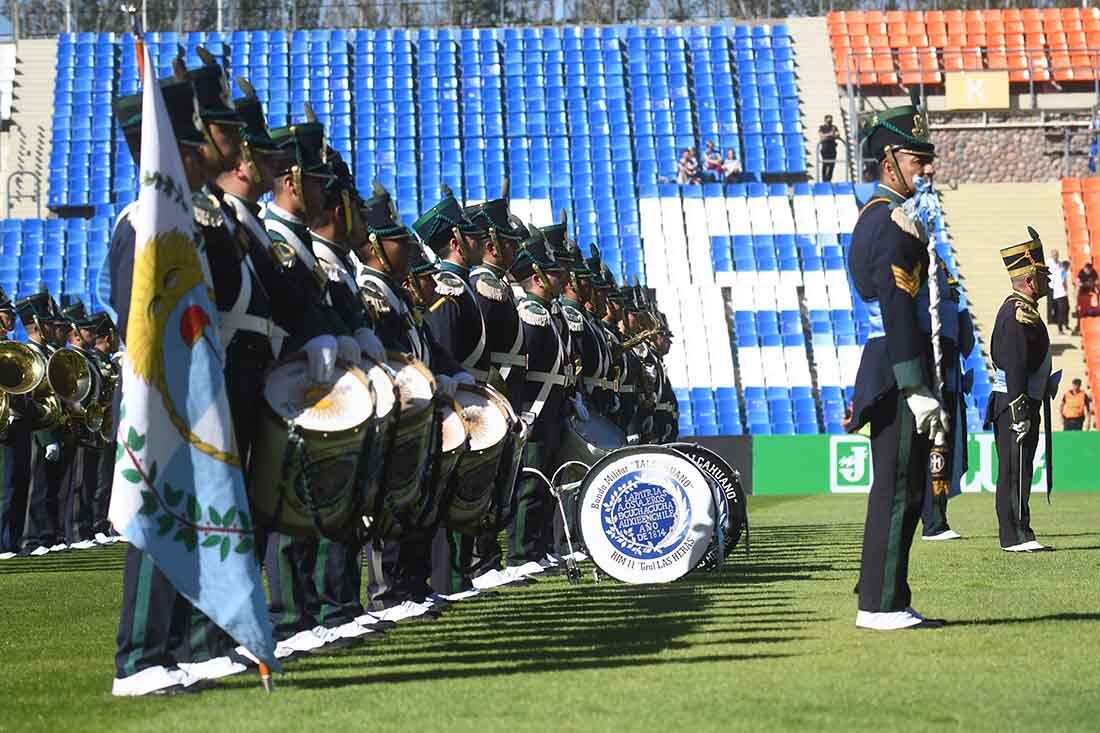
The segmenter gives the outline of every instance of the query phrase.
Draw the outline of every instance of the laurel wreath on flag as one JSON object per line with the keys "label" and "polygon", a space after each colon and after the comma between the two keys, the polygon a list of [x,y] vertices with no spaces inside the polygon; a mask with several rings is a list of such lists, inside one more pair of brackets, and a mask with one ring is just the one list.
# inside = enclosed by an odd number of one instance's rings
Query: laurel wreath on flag
{"label": "laurel wreath on flag", "polygon": [[117,443],[116,460],[127,458],[132,466],[122,470],[121,474],[126,481],[146,486],[139,492],[143,503],[138,513],[156,518],[158,536],[166,536],[175,530],[172,539],[181,544],[191,553],[200,548],[217,550],[223,563],[232,552],[242,554],[254,551],[253,526],[249,515],[233,506],[220,510],[214,506],[201,507],[194,495],[173,487],[166,481],[157,485],[158,467],[154,460],[145,466],[142,459],[146,442],[146,436],[131,426],[125,440]]}

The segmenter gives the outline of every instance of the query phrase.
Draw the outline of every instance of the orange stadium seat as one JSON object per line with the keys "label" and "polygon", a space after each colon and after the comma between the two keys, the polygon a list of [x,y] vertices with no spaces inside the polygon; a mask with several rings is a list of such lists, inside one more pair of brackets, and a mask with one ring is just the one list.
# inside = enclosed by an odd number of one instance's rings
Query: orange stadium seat
{"label": "orange stadium seat", "polygon": [[871,35],[869,38],[869,44],[871,48],[876,50],[883,49],[887,49],[891,48],[890,37],[886,35]]}
{"label": "orange stadium seat", "polygon": [[1082,189],[1081,181],[1077,178],[1063,178],[1061,182],[1061,189],[1063,193],[1079,193]]}
{"label": "orange stadium seat", "polygon": [[1100,177],[1088,177],[1081,180],[1081,190],[1085,192],[1094,191],[1100,192]]}
{"label": "orange stadium seat", "polygon": [[833,38],[831,44],[834,50],[848,48],[851,46],[851,38],[846,35],[844,36],[840,36]]}
{"label": "orange stadium seat", "polygon": [[869,48],[869,40],[867,36],[863,35],[853,35],[849,37],[852,50],[861,50]]}
{"label": "orange stadium seat", "polygon": [[[1020,22],[1022,18],[1021,11],[1015,8],[1010,8],[998,12],[1001,12],[1005,21],[1006,22],[1013,21]],[[987,12],[996,13],[996,10],[986,11]]]}
{"label": "orange stadium seat", "polygon": [[[986,33],[982,32],[972,32],[968,31],[967,36],[967,45],[975,47],[986,47],[988,45]],[[998,34],[999,39],[1000,37],[999,45],[1003,45],[1003,34]]]}
{"label": "orange stadium seat", "polygon": [[1073,77],[1072,68],[1072,62],[1068,52],[1057,50],[1051,50],[1051,66],[1055,81],[1072,81]]}
{"label": "orange stadium seat", "polygon": [[1080,30],[1075,31],[1066,31],[1065,35],[1066,39],[1066,47],[1072,49],[1083,49],[1087,48],[1087,41],[1085,32]]}
{"label": "orange stadium seat", "polygon": [[903,22],[887,22],[887,35],[892,38],[897,38],[905,36],[907,33],[907,24]]}
{"label": "orange stadium seat", "polygon": [[950,21],[946,23],[947,32],[949,37],[961,36],[965,36],[967,32],[967,27],[965,23],[961,21]]}
{"label": "orange stadium seat", "polygon": [[984,19],[985,30],[987,34],[998,33],[1005,33],[1005,25],[1001,18],[999,17],[987,18]]}
{"label": "orange stadium seat", "polygon": [[1091,49],[1100,49],[1100,30],[1085,31],[1085,44],[1080,50]]}
{"label": "orange stadium seat", "polygon": [[888,33],[886,24],[882,21],[868,21],[866,24],[866,31],[868,36],[877,35],[885,36]]}
{"label": "orange stadium seat", "polygon": [[913,47],[898,50],[898,67],[900,71],[900,79],[903,84],[919,84],[921,81],[921,74],[920,65],[917,48]]}
{"label": "orange stadium seat", "polygon": [[1037,8],[1025,8],[1020,11],[1020,20],[1024,22],[1041,22],[1042,18],[1042,12]]}
{"label": "orange stadium seat", "polygon": [[848,23],[847,26],[849,36],[867,36],[866,28],[866,24],[861,22],[856,23]]}
{"label": "orange stadium seat", "polygon": [[905,23],[905,13],[902,11],[896,10],[886,11],[885,19],[887,23]]}
{"label": "orange stadium seat", "polygon": [[1047,36],[1048,46],[1052,49],[1064,50],[1068,48],[1069,44],[1067,34],[1063,32],[1056,32],[1052,33],[1048,33]]}
{"label": "orange stadium seat", "polygon": [[1035,49],[1027,51],[1027,56],[1026,63],[1028,63],[1031,79],[1038,82],[1047,81],[1051,79],[1049,64],[1045,51],[1041,49]]}
{"label": "orange stadium seat", "polygon": [[1081,30],[1083,26],[1080,16],[1074,16],[1071,18],[1063,18],[1062,23],[1062,29],[1067,32]]}
{"label": "orange stadium seat", "polygon": [[995,39],[993,34],[989,34],[989,46],[995,46],[1002,45],[1010,51],[1015,50],[1021,50],[1027,47],[1025,43],[1025,38],[1023,33],[1005,33],[1003,39],[999,42]]}
{"label": "orange stadium seat", "polygon": [[928,35],[907,35],[906,45],[921,47],[921,48],[934,46],[937,44],[930,44]]}
{"label": "orange stadium seat", "polygon": [[882,11],[874,10],[865,11],[865,19],[867,23],[885,23],[886,19],[884,14]]}
{"label": "orange stadium seat", "polygon": [[1005,20],[1004,25],[1005,33],[1024,33],[1024,25],[1022,21],[1018,20]]}
{"label": "orange stadium seat", "polygon": [[1073,80],[1089,81],[1096,78],[1095,59],[1096,57],[1088,53],[1070,53]]}
{"label": "orange stadium seat", "polygon": [[1022,51],[1015,51],[1009,50],[1007,53],[1007,64],[1009,71],[1009,76],[1010,82],[1027,82],[1031,77],[1030,67],[1027,55]]}
{"label": "orange stadium seat", "polygon": [[1029,50],[1044,49],[1048,44],[1046,35],[1040,31],[1039,33],[1027,33],[1024,37],[1024,47]]}
{"label": "orange stadium seat", "polygon": [[942,11],[944,21],[949,23],[954,22],[965,22],[965,11],[958,9],[948,10]]}
{"label": "orange stadium seat", "polygon": [[[924,19],[926,23],[941,23],[946,21],[945,15],[944,11],[936,10],[932,10],[923,12]],[[919,13],[921,11],[915,11]]]}
{"label": "orange stadium seat", "polygon": [[879,53],[874,56],[874,66],[876,79],[876,83],[882,85],[892,85],[897,84],[898,78],[894,68],[896,68],[892,54],[883,53]]}
{"label": "orange stadium seat", "polygon": [[1042,8],[1040,12],[1043,22],[1051,21],[1060,23],[1062,16],[1060,8]]}
{"label": "orange stadium seat", "polygon": [[986,52],[987,60],[987,68],[994,70],[1003,70],[1008,68],[1008,62],[1006,53],[1004,48],[995,48],[989,47]]}
{"label": "orange stadium seat", "polygon": [[905,33],[909,36],[919,36],[927,34],[927,27],[925,23],[909,21],[905,23]]}
{"label": "orange stadium seat", "polygon": [[948,44],[948,37],[945,30],[936,30],[929,27],[927,39],[927,44],[938,48],[942,48]]}
{"label": "orange stadium seat", "polygon": [[847,25],[835,25],[833,26],[829,26],[829,33],[831,41],[835,43],[835,39],[845,37],[850,33]]}

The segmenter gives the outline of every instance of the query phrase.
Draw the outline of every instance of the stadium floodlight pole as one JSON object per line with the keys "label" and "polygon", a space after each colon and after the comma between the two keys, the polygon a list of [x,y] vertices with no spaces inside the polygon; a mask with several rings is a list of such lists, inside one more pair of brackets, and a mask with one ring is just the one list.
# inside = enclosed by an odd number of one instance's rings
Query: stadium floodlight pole
{"label": "stadium floodlight pole", "polygon": [[72,0],[65,0],[65,14],[66,32],[71,34],[72,30]]}
{"label": "stadium floodlight pole", "polygon": [[216,0],[216,29],[219,33],[223,31],[223,4],[222,0]]}

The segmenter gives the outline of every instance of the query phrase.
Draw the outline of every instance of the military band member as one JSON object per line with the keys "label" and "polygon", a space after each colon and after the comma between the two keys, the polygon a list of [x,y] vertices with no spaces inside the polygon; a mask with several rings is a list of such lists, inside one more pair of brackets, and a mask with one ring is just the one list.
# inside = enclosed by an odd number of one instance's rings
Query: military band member
{"label": "military band member", "polygon": [[[434,277],[436,266],[424,256],[424,251],[411,232],[401,222],[389,193],[376,180],[371,197],[363,205],[363,216],[367,231],[367,243],[356,251],[360,261],[357,279],[372,311],[376,332],[387,349],[404,353],[421,362],[434,373],[439,390],[452,395],[456,385],[453,376],[463,374],[461,364],[435,341],[418,305],[435,296]],[[436,619],[443,604],[430,602],[434,590],[426,583],[431,571],[431,544],[434,533],[405,536],[400,539],[374,540],[367,549],[368,593],[371,610],[386,621],[398,621],[415,618]],[[472,382],[473,378],[466,373],[461,379]],[[426,281],[421,287],[418,277]]]}
{"label": "military band member", "polygon": [[[1038,543],[1030,523],[1029,501],[1031,490],[1034,458],[1039,438],[1040,410],[1044,402],[1052,397],[1050,343],[1046,325],[1039,314],[1038,300],[1050,294],[1050,277],[1038,233],[1029,228],[1030,240],[1000,250],[1013,290],[998,311],[990,343],[990,352],[996,372],[994,385],[989,397],[985,419],[986,427],[993,426],[998,456],[996,503],[1001,549],[1011,552],[1028,552],[1054,549]],[[1049,436],[1049,423],[1043,425]],[[1051,461],[1049,455],[1047,461],[1049,472]]]}
{"label": "military band member", "polygon": [[[507,185],[501,198],[465,208],[465,212],[471,223],[488,230],[488,240],[485,244],[482,263],[470,270],[470,286],[485,322],[486,348],[489,354],[490,371],[489,382],[508,398],[517,415],[520,411],[519,403],[527,361],[522,325],[517,308],[517,301],[508,272],[515,259],[516,249],[527,236],[527,229],[508,212]],[[474,576],[503,569],[503,553],[496,530],[486,530],[474,540]]]}
{"label": "military band member", "polygon": [[664,367],[663,358],[670,352],[672,335],[665,314],[655,308],[655,315],[661,327],[656,339],[655,348],[657,355],[661,358],[663,378],[661,384],[655,415],[657,442],[662,443],[674,442],[678,439],[679,431],[678,422],[679,418],[678,401],[674,391],[667,371]]}
{"label": "military band member", "polygon": [[611,332],[604,320],[608,314],[608,294],[611,286],[603,276],[604,267],[598,247],[594,244],[590,244],[591,255],[585,259],[586,267],[592,272],[591,285],[591,296],[584,304],[590,318],[589,322],[595,326],[601,351],[601,359],[604,363],[601,377],[602,381],[590,382],[589,387],[593,405],[598,412],[606,417],[611,418],[618,411],[620,404],[618,394],[621,371],[618,361],[612,352],[612,345],[617,342],[617,334]]}
{"label": "military band member", "polygon": [[[95,546],[92,534],[94,496],[97,490],[100,455],[103,445],[99,431],[75,414],[68,424],[65,441],[69,454],[64,482],[63,504],[59,508],[59,516],[66,543],[73,549],[87,549]],[[78,297],[62,294],[62,313],[70,320],[72,327],[67,347],[79,353],[86,359],[90,369],[96,372],[93,388],[100,388],[99,382],[103,369],[95,349],[95,321],[89,318],[84,305]]]}
{"label": "military band member", "polygon": [[633,436],[637,436],[634,440],[643,444],[652,442],[654,435],[654,419],[659,377],[659,366],[649,346],[648,340],[652,338],[652,323],[649,317],[648,293],[645,288],[636,284],[628,293],[625,311],[625,334],[632,345],[629,351],[633,359],[637,361],[637,408],[628,433],[628,440]]}
{"label": "military band member", "polygon": [[471,268],[469,281],[486,326],[486,350],[489,354],[489,364],[500,376],[500,382],[493,384],[511,399],[520,392],[526,361],[523,340],[523,328],[516,309],[517,301],[507,272],[514,261],[517,247],[527,236],[527,229],[509,214],[507,196],[464,209],[471,223],[488,231],[481,264]]}
{"label": "military band member", "polygon": [[[119,381],[119,339],[118,330],[110,316],[104,310],[92,315],[95,326],[95,352],[106,377],[104,386],[105,436],[111,436],[109,429],[114,423],[113,406],[115,389]],[[119,540],[119,535],[112,528],[108,518],[109,506],[115,466],[116,454],[114,450],[105,449],[100,451],[95,494],[93,501],[93,520],[92,531],[95,542],[100,545],[113,544]]]}
{"label": "military band member", "polygon": [[[171,694],[182,691],[199,681],[177,665],[190,659],[182,653],[180,637],[190,626],[192,607],[175,589],[150,556],[128,544],[123,577],[123,594],[115,657],[116,675],[112,689],[114,696],[136,696],[150,694]],[[194,114],[196,104],[193,86],[189,80],[176,78],[161,82],[160,86],[187,180],[193,195],[200,195],[205,182],[214,178],[221,169]],[[106,291],[100,295],[116,316],[122,342],[126,342],[135,248],[135,230],[132,221],[136,202],[119,214],[104,268],[108,274]],[[140,94],[115,99],[115,113],[135,161],[140,163],[141,107]]]}
{"label": "military band member", "polygon": [[603,279],[606,284],[606,312],[602,324],[611,345],[611,354],[618,381],[617,402],[618,407],[614,412],[612,418],[626,434],[629,443],[638,443],[640,438],[634,421],[639,405],[639,392],[642,368],[640,362],[630,348],[624,348],[623,343],[626,339],[629,328],[626,311],[627,293],[617,285],[615,278],[609,267],[604,263]]}
{"label": "military band member", "polygon": [[[537,228],[531,227],[530,236],[517,254],[511,273],[527,294],[518,309],[523,326],[528,363],[520,406],[534,424],[523,457],[523,466],[537,469],[545,473],[553,473],[553,463],[560,440],[567,388],[572,389],[572,380],[566,377],[565,344],[551,315],[551,305],[558,294],[565,268],[553,259],[546,240]],[[543,564],[552,548],[551,528],[553,507],[547,488],[540,479],[523,475],[517,483],[517,509],[509,531],[509,566],[521,567],[531,562]]]}
{"label": "military band member", "polygon": [[[27,471],[25,467],[29,462],[29,435],[26,430],[11,430],[15,420],[15,414],[12,409],[12,399],[9,395],[7,399],[7,415],[0,416],[0,456],[2,467],[0,491],[4,491],[0,508],[0,559],[10,559],[17,556],[25,512]],[[0,287],[0,343],[8,341],[16,323],[15,306],[4,290]]]}
{"label": "military band member", "polygon": [[[59,519],[59,507],[65,474],[63,432],[57,423],[56,400],[51,398],[53,418],[42,418],[48,405],[36,401],[33,395],[27,395],[18,403],[30,417],[31,437],[29,479],[21,542],[21,555],[37,556],[65,549]],[[43,291],[16,302],[16,310],[28,335],[27,344],[45,364],[56,349],[66,343],[70,327],[68,320],[61,315],[57,305],[49,294]]]}
{"label": "military band member", "polygon": [[856,290],[871,312],[872,332],[865,347],[856,380],[852,422],[847,428],[852,433],[870,422],[874,475],[866,518],[859,584],[858,627],[883,630],[943,626],[941,621],[927,620],[911,608],[911,592],[907,581],[909,554],[927,478],[931,434],[942,429],[941,404],[933,390],[930,325],[926,298],[920,306],[927,288],[928,259],[925,234],[915,226],[900,205],[915,193],[915,178],[933,176],[934,147],[928,140],[927,115],[915,105],[875,112],[862,131],[866,149],[879,162],[880,181],[873,200],[862,210],[853,235],[848,267]]}

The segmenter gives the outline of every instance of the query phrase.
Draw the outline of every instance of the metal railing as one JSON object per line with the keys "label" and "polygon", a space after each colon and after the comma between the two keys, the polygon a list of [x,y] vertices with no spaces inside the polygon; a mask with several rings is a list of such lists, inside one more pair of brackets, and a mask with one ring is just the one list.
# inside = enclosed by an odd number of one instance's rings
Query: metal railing
{"label": "metal railing", "polygon": [[[41,218],[41,178],[37,172],[21,169],[12,172],[7,178],[6,183],[7,195],[5,205],[5,218],[11,218],[12,202],[28,199],[34,199],[36,210],[36,218]],[[34,183],[33,193],[13,193],[13,181],[28,175],[32,178]]]}

